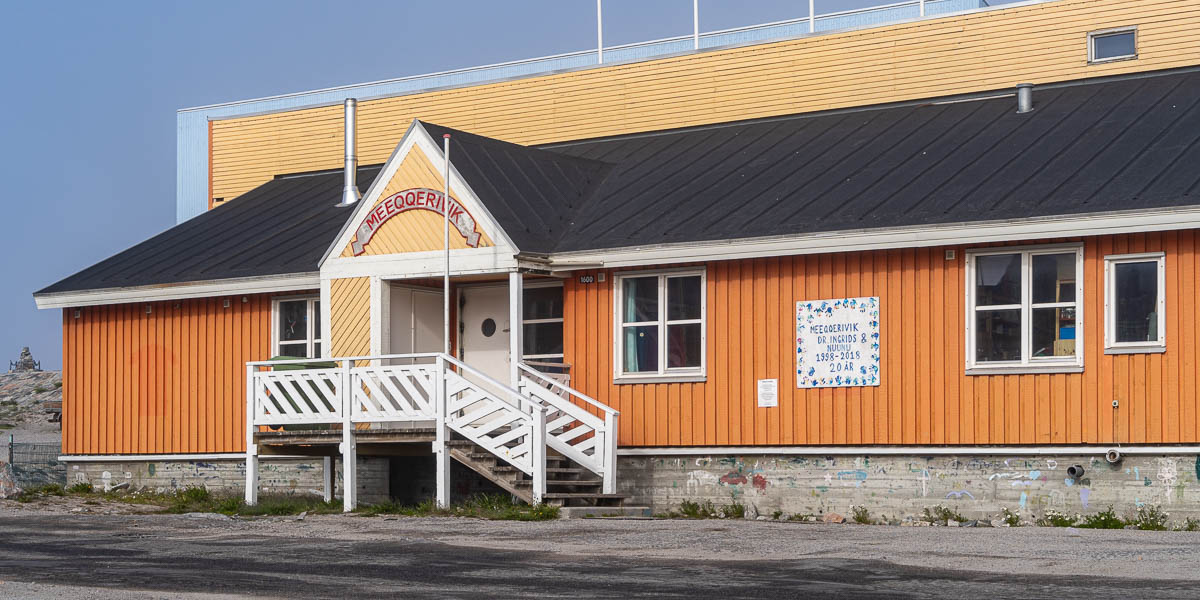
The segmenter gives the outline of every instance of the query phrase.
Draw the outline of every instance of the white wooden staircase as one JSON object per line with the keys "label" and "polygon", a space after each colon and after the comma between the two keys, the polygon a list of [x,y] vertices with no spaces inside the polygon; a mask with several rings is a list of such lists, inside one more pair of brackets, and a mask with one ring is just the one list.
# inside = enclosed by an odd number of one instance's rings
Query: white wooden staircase
{"label": "white wooden staircase", "polygon": [[[452,357],[441,353],[355,357],[325,361],[297,360],[256,362],[247,364],[247,503],[257,501],[258,452],[254,436],[261,426],[331,423],[341,423],[340,452],[346,466],[356,465],[357,450],[356,431],[361,423],[435,423],[434,451],[437,456],[438,504],[449,505],[449,460],[457,460],[524,501],[565,506],[621,506],[626,496],[616,492],[616,440],[618,412],[523,363],[518,369],[519,388],[505,385]],[[356,468],[342,468],[345,510],[356,508]]]}

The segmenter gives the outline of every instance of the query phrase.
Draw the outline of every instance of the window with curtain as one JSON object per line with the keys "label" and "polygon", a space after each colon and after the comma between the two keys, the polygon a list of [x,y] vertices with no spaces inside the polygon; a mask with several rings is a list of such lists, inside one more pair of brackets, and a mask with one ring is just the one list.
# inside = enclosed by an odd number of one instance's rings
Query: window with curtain
{"label": "window with curtain", "polygon": [[619,328],[617,334],[618,378],[696,377],[704,374],[705,337],[705,287],[703,270],[661,273],[634,273],[618,276],[615,282],[617,299],[616,305]]}

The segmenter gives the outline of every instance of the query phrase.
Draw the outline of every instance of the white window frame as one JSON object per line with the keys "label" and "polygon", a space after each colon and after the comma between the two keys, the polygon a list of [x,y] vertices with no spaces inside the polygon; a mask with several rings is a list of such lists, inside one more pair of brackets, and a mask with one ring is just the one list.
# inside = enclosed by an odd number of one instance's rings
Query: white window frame
{"label": "white window frame", "polygon": [[[1087,33],[1088,64],[1103,64],[1113,62],[1129,60],[1134,60],[1138,58],[1139,38],[1138,30],[1137,26],[1128,26],[1094,31]],[[1124,55],[1102,58],[1096,58],[1095,51],[1095,40],[1099,38],[1122,34],[1132,33],[1134,37],[1134,50],[1133,54]]]}
{"label": "white window frame", "polygon": [[[304,295],[302,296],[285,296],[272,298],[271,324],[271,355],[275,356],[279,351],[280,342],[279,319],[280,304],[286,302],[305,301],[307,314],[306,324],[307,330],[305,342],[306,355],[315,359],[323,358],[314,352],[314,346],[322,343],[322,351],[325,351],[321,332],[315,326],[316,319],[321,316],[317,311],[316,305],[321,299],[319,295]],[[299,345],[299,340],[284,343]]]}
{"label": "white window frame", "polygon": [[[966,343],[966,374],[971,375],[1054,373],[1067,373],[1082,372],[1084,364],[1084,313],[1085,301],[1083,283],[1083,244],[1059,244],[1055,245],[992,247],[966,251],[965,287],[966,297],[965,309]],[[1021,303],[1017,305],[989,306],[994,309],[1019,309],[1021,313],[1021,361],[976,361],[976,311],[975,268],[977,256],[1019,254],[1021,258]],[[1075,322],[1076,348],[1075,357],[1032,357],[1032,317],[1034,308],[1054,308],[1072,305],[1076,308]],[[1075,301],[1064,303],[1058,302],[1033,304],[1032,299],[1032,257],[1037,255],[1062,254],[1074,251],[1076,259]]]}
{"label": "white window frame", "polygon": [[[706,268],[641,271],[629,271],[616,274],[613,278],[614,301],[613,308],[614,335],[613,354],[614,383],[702,382],[706,380],[707,354],[707,283]],[[655,325],[659,328],[659,370],[655,372],[628,373],[623,371],[623,329],[627,326],[644,326]],[[633,323],[623,323],[622,312],[624,279],[658,277],[658,320]],[[668,325],[697,324],[701,326],[700,366],[696,367],[667,368]],[[700,319],[667,320],[667,280],[672,278],[700,276]]]}
{"label": "white window frame", "polygon": [[[1132,254],[1110,255],[1104,256],[1105,266],[1105,354],[1156,353],[1165,352],[1166,319],[1165,260],[1165,252],[1149,252]],[[1116,342],[1115,266],[1119,264],[1145,262],[1157,262],[1157,327],[1158,339],[1154,341],[1130,342]]]}
{"label": "white window frame", "polygon": [[[527,360],[547,362],[565,362],[565,329],[563,330],[564,336],[564,351],[556,354],[524,354],[524,324],[535,324],[558,323],[564,327],[565,307],[565,290],[563,290],[564,296],[563,317],[539,319],[525,319],[523,307],[521,312],[522,360]],[[544,288],[551,287],[564,288],[563,281],[525,281],[522,289]]]}

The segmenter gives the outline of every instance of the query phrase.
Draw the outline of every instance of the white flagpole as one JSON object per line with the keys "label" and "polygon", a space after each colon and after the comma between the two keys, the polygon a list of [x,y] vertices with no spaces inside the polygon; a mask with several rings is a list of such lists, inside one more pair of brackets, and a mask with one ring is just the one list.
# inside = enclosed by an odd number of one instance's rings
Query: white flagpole
{"label": "white flagpole", "polygon": [[450,199],[449,193],[450,167],[449,155],[450,149],[450,134],[446,133],[444,137],[444,195],[443,202],[444,226],[444,279],[443,284],[444,306],[444,354],[451,355],[450,335],[450,251],[449,236],[449,221]]}
{"label": "white flagpole", "polygon": [[603,46],[602,23],[602,0],[597,0],[597,34],[598,42],[597,55],[598,63],[603,64]]}
{"label": "white flagpole", "polygon": [[698,0],[693,0],[693,35],[694,49],[699,50],[699,29]]}

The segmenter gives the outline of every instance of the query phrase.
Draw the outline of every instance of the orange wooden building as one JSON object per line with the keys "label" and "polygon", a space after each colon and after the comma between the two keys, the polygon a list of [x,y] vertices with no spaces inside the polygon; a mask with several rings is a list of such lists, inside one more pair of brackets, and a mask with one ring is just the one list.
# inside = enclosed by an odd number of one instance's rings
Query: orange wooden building
{"label": "orange wooden building", "polygon": [[[1089,491],[1123,504],[1123,472],[1122,460],[1156,460],[1163,500],[1187,499],[1200,472],[1200,326],[1196,317],[1200,183],[1200,11],[1183,1],[1060,0],[953,10],[882,24],[785,36],[529,75],[499,64],[490,81],[411,91],[409,80],[181,111],[181,131],[205,138],[204,180],[181,196],[178,226],[34,294],[41,308],[62,308],[64,339],[63,453],[82,478],[117,464],[222,462],[243,466],[252,501],[263,456],[340,456],[349,464],[429,452],[439,499],[447,500],[452,459],[525,500],[606,505],[630,500],[657,507],[687,496],[748,498],[765,506],[825,508],[862,500],[871,456],[893,461],[883,494],[929,498],[930,472],[942,468],[946,497],[981,496],[981,512],[1009,502],[1088,507]],[[1003,471],[1000,456],[1047,462],[1008,491],[970,487]],[[1033,474],[1085,459],[1091,479],[1067,477],[1070,498]],[[854,489],[829,491],[831,472],[855,474]],[[1198,461],[1195,477],[1177,466],[1182,454]],[[347,467],[343,489],[366,490]],[[556,460],[578,475],[555,480]],[[181,180],[197,179],[181,157]]]}

